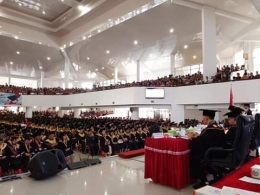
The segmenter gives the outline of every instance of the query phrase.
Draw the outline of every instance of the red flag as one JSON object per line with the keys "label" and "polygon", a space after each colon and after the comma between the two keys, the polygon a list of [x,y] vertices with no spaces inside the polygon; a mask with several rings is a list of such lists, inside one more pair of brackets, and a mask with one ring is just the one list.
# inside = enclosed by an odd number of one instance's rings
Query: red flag
{"label": "red flag", "polygon": [[232,86],[231,84],[230,93],[230,97],[229,104],[230,106],[234,104],[233,101],[233,95]]}

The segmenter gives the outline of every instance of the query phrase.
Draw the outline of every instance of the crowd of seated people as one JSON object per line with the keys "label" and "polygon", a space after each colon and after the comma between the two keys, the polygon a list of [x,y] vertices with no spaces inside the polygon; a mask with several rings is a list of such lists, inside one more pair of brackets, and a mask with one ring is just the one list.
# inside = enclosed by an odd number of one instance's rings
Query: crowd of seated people
{"label": "crowd of seated people", "polygon": [[92,109],[91,110],[83,112],[80,113],[80,117],[83,118],[94,118],[108,115],[115,113],[112,111],[106,111],[108,110],[100,111],[96,111]]}
{"label": "crowd of seated people", "polygon": [[106,156],[115,155],[121,152],[143,148],[147,137],[150,137],[153,133],[162,131],[165,132],[173,127],[185,127],[196,126],[199,122],[194,119],[190,120],[186,119],[183,123],[177,124],[169,121],[165,121],[158,119],[145,119],[135,120],[119,118],[90,118],[86,119],[74,118],[67,118],[51,117],[40,115],[36,115],[29,119],[25,119],[24,113],[15,113],[11,111],[4,110],[0,110],[0,166],[4,175],[17,173],[17,170],[26,171],[26,167],[31,157],[39,152],[50,149],[57,148],[62,150],[68,163],[73,162],[73,153],[77,151],[94,156],[99,155]]}
{"label": "crowd of seated people", "polygon": [[[236,81],[237,80],[256,79],[260,79],[260,76],[257,70],[255,76],[252,72],[248,73],[245,69],[245,65],[240,66],[231,64],[232,65],[224,65],[221,69],[217,68],[217,72],[216,75],[211,77],[212,78],[207,77],[203,80],[203,74],[200,72],[193,74],[175,76],[171,75],[151,80],[146,80],[142,81],[123,84],[119,84],[107,86],[102,86],[94,85],[93,89],[74,88],[68,89],[64,89],[59,87],[55,88],[48,88],[46,87],[42,88],[20,87],[12,85],[0,85],[0,92],[7,93],[20,93],[24,95],[64,95],[84,93],[98,91],[108,90],[121,88],[132,87],[173,87],[189,85],[204,84],[210,83],[223,82],[232,80]],[[231,73],[234,72],[241,71],[241,69],[245,71],[243,75],[238,74],[233,78],[231,78]]]}

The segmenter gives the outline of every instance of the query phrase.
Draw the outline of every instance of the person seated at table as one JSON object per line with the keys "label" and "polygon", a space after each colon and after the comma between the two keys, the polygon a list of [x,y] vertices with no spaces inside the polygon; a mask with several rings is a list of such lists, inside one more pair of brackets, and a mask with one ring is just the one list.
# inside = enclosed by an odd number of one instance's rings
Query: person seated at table
{"label": "person seated at table", "polygon": [[192,186],[196,189],[202,187],[206,185],[207,179],[205,173],[205,169],[202,165],[206,151],[210,148],[213,147],[223,147],[225,143],[225,134],[223,129],[217,123],[214,119],[216,111],[214,110],[200,110],[203,111],[203,119],[202,123],[207,125],[207,127],[203,130],[202,131],[200,135],[196,133],[192,135],[188,135],[191,140],[190,165],[191,177],[195,180],[199,178],[200,182]]}
{"label": "person seated at table", "polygon": [[230,112],[227,113],[222,116],[227,116],[228,118],[228,122],[229,126],[228,131],[227,131],[225,136],[226,146],[227,148],[231,147],[234,141],[236,134],[236,118],[240,115],[241,115],[244,110],[238,107],[232,106],[234,107],[229,107]]}

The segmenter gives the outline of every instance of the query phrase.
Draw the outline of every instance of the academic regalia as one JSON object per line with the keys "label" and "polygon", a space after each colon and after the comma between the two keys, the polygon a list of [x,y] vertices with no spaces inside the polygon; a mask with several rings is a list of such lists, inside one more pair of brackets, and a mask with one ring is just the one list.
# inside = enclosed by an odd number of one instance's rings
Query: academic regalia
{"label": "academic regalia", "polygon": [[58,143],[57,148],[59,149],[63,152],[65,157],[71,156],[74,152],[73,151],[70,146],[70,144],[68,140],[64,140],[60,139]]}
{"label": "academic regalia", "polygon": [[[33,151],[30,143],[28,144],[27,144],[24,142],[20,144],[20,151],[21,155],[22,165],[24,171],[27,171],[27,166],[32,156]],[[31,137],[27,135],[26,137],[25,135],[25,140],[30,140],[31,138]]]}
{"label": "academic regalia", "polygon": [[[190,165],[191,175],[192,179],[201,179],[201,183],[205,183],[207,179],[206,178],[204,171],[204,169],[201,164],[204,158],[206,152],[209,148],[218,147],[223,147],[225,144],[225,134],[223,129],[215,122],[217,121],[212,120],[208,125],[201,133],[200,135],[195,138],[192,139],[190,145],[191,149],[190,156]],[[207,116],[213,118],[214,118],[215,114],[216,111],[204,110],[203,111],[203,116]]]}
{"label": "academic regalia", "polygon": [[[0,146],[0,166],[2,170],[2,173],[5,174],[8,172],[9,166],[9,159],[7,155],[7,149],[8,147],[6,143],[2,143]],[[3,141],[3,140],[1,137],[0,139]]]}
{"label": "academic regalia", "polygon": [[117,154],[119,150],[118,141],[118,137],[115,135],[113,135],[111,136],[112,144],[111,143],[112,147],[113,155],[116,155]]}
{"label": "academic regalia", "polygon": [[[234,126],[230,126],[225,136],[226,144],[226,148],[228,148],[232,147],[232,145],[235,139],[236,135],[236,125],[232,125]],[[222,116],[227,116],[230,120],[230,118],[234,118],[236,121],[236,119],[244,110],[238,107],[233,106],[231,110],[230,108],[230,112],[227,113]]]}
{"label": "academic regalia", "polygon": [[98,155],[98,138],[94,135],[92,136],[87,136],[86,139],[87,145],[88,145],[90,150],[90,154],[93,156]]}
{"label": "academic regalia", "polygon": [[82,147],[81,148],[82,153],[85,153],[86,145],[86,137],[85,133],[78,133],[77,136],[77,140],[78,144]]}
{"label": "academic regalia", "polygon": [[10,165],[11,169],[17,170],[15,169],[20,169],[22,164],[21,156],[19,146],[18,144],[8,144],[7,153],[7,155],[10,161]]}
{"label": "academic regalia", "polygon": [[101,148],[104,153],[108,153],[109,151],[109,143],[110,145],[109,140],[106,139],[106,136],[101,135],[99,136],[99,140],[100,146]]}

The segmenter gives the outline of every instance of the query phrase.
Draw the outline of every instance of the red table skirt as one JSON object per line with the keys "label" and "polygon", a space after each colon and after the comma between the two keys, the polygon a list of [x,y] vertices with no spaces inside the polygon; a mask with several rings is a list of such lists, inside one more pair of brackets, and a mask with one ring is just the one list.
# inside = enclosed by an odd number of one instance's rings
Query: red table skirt
{"label": "red table skirt", "polygon": [[213,185],[218,188],[222,188],[224,186],[232,187],[250,191],[257,192],[259,193],[260,191],[260,185],[248,183],[240,180],[239,179],[245,176],[250,177],[251,177],[251,167],[256,164],[259,164],[259,160],[260,160],[258,157],[243,165],[239,168],[221,180],[215,184]]}
{"label": "red table skirt", "polygon": [[180,189],[191,183],[190,182],[189,159],[189,151],[190,153],[189,144],[189,140],[185,139],[163,138],[159,139],[147,138],[145,145],[145,178],[151,178],[154,182],[173,187],[177,189]]}

